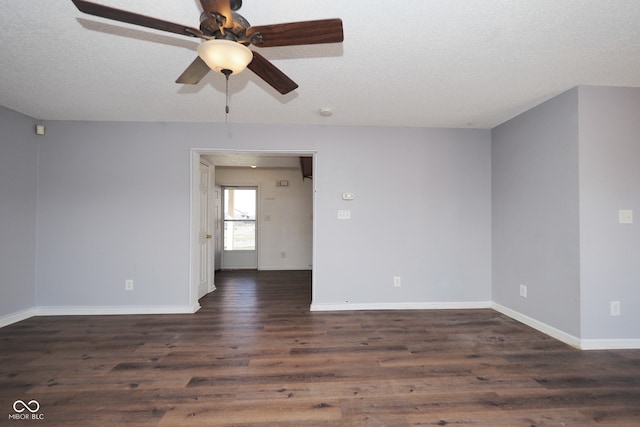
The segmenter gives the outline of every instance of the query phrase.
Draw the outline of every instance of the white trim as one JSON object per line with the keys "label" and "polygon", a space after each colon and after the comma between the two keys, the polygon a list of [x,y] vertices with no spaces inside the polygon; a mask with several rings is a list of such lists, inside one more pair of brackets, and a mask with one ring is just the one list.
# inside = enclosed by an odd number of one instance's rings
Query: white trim
{"label": "white trim", "polygon": [[191,314],[195,313],[201,308],[198,303],[194,306],[92,306],[68,306],[34,307],[0,317],[0,328],[25,320],[35,316],[67,316],[84,315],[88,316],[101,315],[139,315],[162,314]]}
{"label": "white trim", "polygon": [[626,349],[640,349],[640,339],[582,339],[581,342],[581,349],[586,350],[603,350]]}
{"label": "white trim", "polygon": [[491,308],[491,302],[486,301],[484,302],[425,302],[421,303],[417,302],[411,303],[351,303],[319,304],[311,303],[310,311],[350,311],[373,310],[432,310],[455,309],[478,309]]}
{"label": "white trim", "polygon": [[312,267],[310,266],[262,266],[258,269],[261,271],[312,271]]}
{"label": "white trim", "polygon": [[194,271],[195,267],[195,261],[197,240],[195,237],[195,233],[194,229],[195,225],[194,217],[195,213],[194,204],[194,194],[195,184],[199,178],[196,174],[196,165],[200,165],[200,153],[193,149],[190,150],[189,169],[190,170],[189,179],[189,261],[188,296],[190,304],[197,306],[199,285],[196,279],[198,273]]}
{"label": "white trim", "polygon": [[101,315],[137,315],[160,314],[192,314],[196,312],[201,308],[199,304],[195,306],[83,306],[72,306],[74,307],[55,306],[35,307],[35,316],[65,316],[84,315],[88,316]]}
{"label": "white trim", "polygon": [[581,340],[576,337],[558,329],[511,309],[494,302],[493,301],[491,308],[509,317],[550,336],[578,349],[582,349]]}
{"label": "white trim", "polygon": [[[317,151],[311,152],[312,160],[312,178],[311,177],[312,185],[312,259],[310,268],[312,272],[311,281],[311,305],[316,297],[316,289],[317,291],[316,281],[317,273],[316,275],[317,257],[317,217],[318,219],[317,210],[318,206],[317,197],[317,187],[318,155]],[[316,179],[313,179],[314,175]]]}
{"label": "white trim", "polygon": [[[587,339],[583,340],[494,302],[435,302],[431,303],[359,303],[311,304],[310,311],[351,311],[374,310],[434,310],[457,309],[478,309],[491,308],[511,318],[576,348],[584,350],[640,349],[640,339]],[[193,314],[201,308],[198,303],[194,306],[102,306],[70,307],[35,307],[23,310],[0,317],[0,328],[37,316],[112,315],[184,314]]]}
{"label": "white trim", "polygon": [[36,310],[34,307],[26,309],[13,313],[0,317],[0,328],[25,320],[36,315]]}

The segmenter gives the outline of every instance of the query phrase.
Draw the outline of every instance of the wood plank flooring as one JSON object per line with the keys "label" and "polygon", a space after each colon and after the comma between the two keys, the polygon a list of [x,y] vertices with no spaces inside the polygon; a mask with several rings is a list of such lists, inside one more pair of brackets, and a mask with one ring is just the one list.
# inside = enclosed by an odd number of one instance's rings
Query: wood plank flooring
{"label": "wood plank flooring", "polygon": [[[310,313],[310,272],[222,272],[215,277],[218,290],[201,300],[202,309],[194,315],[37,317],[0,329],[0,425],[95,426],[259,426],[263,427],[340,426],[640,426],[640,350],[580,352],[491,310],[406,311]],[[16,420],[13,405],[17,400],[38,402],[40,420]]]}

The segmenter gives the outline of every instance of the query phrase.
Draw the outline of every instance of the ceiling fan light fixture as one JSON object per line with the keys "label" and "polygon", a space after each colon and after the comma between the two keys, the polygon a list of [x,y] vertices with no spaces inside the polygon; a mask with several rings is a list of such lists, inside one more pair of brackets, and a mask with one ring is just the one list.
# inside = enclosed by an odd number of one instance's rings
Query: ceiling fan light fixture
{"label": "ceiling fan light fixture", "polygon": [[198,56],[213,70],[220,73],[224,70],[230,70],[234,75],[244,70],[253,58],[253,54],[251,50],[244,45],[234,41],[223,39],[210,39],[202,42],[197,49]]}

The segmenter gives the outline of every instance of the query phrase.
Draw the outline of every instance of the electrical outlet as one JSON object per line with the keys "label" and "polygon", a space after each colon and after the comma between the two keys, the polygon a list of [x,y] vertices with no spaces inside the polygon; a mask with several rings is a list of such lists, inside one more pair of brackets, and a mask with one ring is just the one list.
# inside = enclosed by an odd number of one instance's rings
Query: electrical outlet
{"label": "electrical outlet", "polygon": [[399,276],[395,276],[393,280],[393,283],[394,287],[400,287],[401,285],[401,277]]}
{"label": "electrical outlet", "polygon": [[134,288],[133,280],[129,279],[125,281],[125,290],[130,291],[132,291]]}
{"label": "electrical outlet", "polygon": [[611,301],[610,304],[610,315],[613,316],[620,316],[621,314],[621,310],[620,301]]}
{"label": "electrical outlet", "polygon": [[522,284],[520,284],[519,287],[519,293],[521,297],[526,298],[527,298],[527,286]]}

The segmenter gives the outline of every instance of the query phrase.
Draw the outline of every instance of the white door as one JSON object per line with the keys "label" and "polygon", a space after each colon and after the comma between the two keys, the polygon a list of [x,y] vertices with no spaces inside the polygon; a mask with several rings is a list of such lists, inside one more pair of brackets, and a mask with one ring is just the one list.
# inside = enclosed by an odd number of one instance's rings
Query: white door
{"label": "white door", "polygon": [[212,240],[211,227],[210,202],[210,172],[209,168],[206,164],[200,163],[199,196],[199,233],[198,237],[199,241],[199,253],[198,259],[199,263],[198,276],[198,300],[212,290],[213,285],[211,279],[212,279],[211,244]]}
{"label": "white door", "polygon": [[222,269],[257,269],[258,264],[257,257],[257,187],[223,187],[223,240]]}

